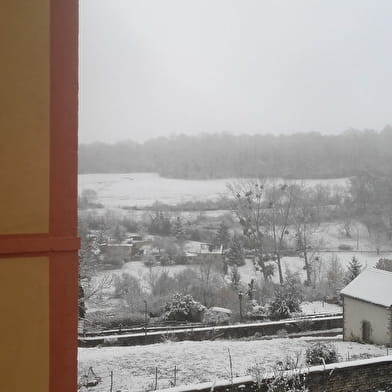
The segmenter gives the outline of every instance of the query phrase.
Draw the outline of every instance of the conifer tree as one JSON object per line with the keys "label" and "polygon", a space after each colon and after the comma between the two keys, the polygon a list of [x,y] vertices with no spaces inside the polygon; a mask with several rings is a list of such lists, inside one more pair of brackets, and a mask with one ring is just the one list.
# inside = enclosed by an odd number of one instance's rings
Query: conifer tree
{"label": "conifer tree", "polygon": [[230,276],[232,287],[236,290],[238,290],[241,278],[241,276],[238,270],[238,269],[237,265],[233,265],[231,269]]}
{"label": "conifer tree", "polygon": [[223,246],[223,249],[227,249],[229,247],[231,238],[227,224],[225,222],[221,222],[218,231],[214,240],[214,244],[218,246]]}
{"label": "conifer tree", "polygon": [[359,262],[357,258],[354,256],[353,256],[348,267],[348,270],[346,275],[345,282],[347,284],[351,282],[353,280],[360,274],[362,270],[362,266]]}
{"label": "conifer tree", "polygon": [[185,238],[185,233],[182,222],[180,217],[178,216],[175,221],[173,227],[173,233],[177,240],[180,241],[184,240]]}
{"label": "conifer tree", "polygon": [[228,264],[232,266],[235,265],[240,266],[245,264],[245,258],[243,246],[241,239],[238,235],[234,235],[230,244],[230,247],[226,255],[226,260]]}

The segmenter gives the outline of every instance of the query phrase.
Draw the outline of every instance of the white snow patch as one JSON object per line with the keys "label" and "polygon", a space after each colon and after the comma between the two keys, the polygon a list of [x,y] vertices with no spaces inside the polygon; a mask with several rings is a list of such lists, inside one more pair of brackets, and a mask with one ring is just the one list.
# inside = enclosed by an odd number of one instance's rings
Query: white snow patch
{"label": "white snow patch", "polygon": [[[103,382],[91,391],[98,392],[108,392],[110,384],[110,370],[114,371],[114,390],[120,390],[124,392],[138,392],[149,386],[153,385],[156,367],[158,370],[158,388],[167,388],[174,379],[174,367],[177,366],[177,385],[186,385],[230,378],[230,369],[228,351],[230,349],[235,377],[246,376],[249,368],[254,365],[258,364],[268,369],[278,361],[283,361],[287,354],[293,356],[300,352],[303,365],[305,349],[314,341],[321,339],[309,337],[305,339],[292,339],[254,340],[250,341],[234,340],[200,341],[202,342],[188,341],[163,343],[145,346],[89,348],[81,348],[78,353],[79,363],[79,375],[86,371],[91,365],[97,375],[103,378]],[[386,354],[386,347],[361,344],[350,342],[344,342],[339,339],[322,339],[331,343],[336,346],[342,360],[362,355],[371,356],[382,356]]]}
{"label": "white snow patch", "polygon": [[343,310],[341,306],[334,304],[330,304],[325,302],[319,301],[314,301],[312,302],[303,302],[301,305],[301,309],[302,313],[307,315],[318,314],[328,314],[335,313],[337,314],[342,313]]}

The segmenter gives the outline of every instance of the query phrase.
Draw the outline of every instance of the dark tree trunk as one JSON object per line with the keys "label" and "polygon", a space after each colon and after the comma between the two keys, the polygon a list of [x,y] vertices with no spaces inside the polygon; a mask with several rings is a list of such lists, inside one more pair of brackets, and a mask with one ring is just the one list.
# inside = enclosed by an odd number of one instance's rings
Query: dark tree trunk
{"label": "dark tree trunk", "polygon": [[279,252],[277,252],[277,261],[279,277],[280,284],[283,285],[284,282],[282,269],[281,262],[281,257]]}

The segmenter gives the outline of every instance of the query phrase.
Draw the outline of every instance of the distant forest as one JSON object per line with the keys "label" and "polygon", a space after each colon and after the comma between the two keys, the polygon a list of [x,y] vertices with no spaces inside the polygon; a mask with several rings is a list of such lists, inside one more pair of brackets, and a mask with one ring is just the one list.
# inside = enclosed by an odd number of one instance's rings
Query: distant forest
{"label": "distant forest", "polygon": [[292,135],[233,135],[228,133],[212,134],[201,134],[197,136],[189,136],[183,135],[157,138],[141,143],[126,141],[114,144],[96,143],[79,145],[79,173],[88,173],[156,172],[165,177],[188,179],[210,179],[234,177],[262,177],[305,178],[333,178],[353,176],[359,173],[370,172],[377,174],[390,174],[392,170],[392,126],[386,126],[382,131],[366,130],[350,130],[338,135],[322,135],[318,133],[300,133]]}

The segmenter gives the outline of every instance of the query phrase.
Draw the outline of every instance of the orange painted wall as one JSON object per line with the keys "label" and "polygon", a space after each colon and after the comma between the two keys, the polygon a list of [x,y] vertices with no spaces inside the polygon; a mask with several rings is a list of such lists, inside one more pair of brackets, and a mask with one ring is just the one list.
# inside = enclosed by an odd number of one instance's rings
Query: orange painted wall
{"label": "orange painted wall", "polygon": [[1,79],[0,98],[0,184],[1,188],[0,197],[1,214],[0,225],[0,234],[35,233],[47,233],[49,229],[49,62],[50,25],[49,16],[49,0],[2,0],[0,6],[0,38],[1,58],[0,75]]}
{"label": "orange painted wall", "polygon": [[77,384],[77,259],[78,241],[76,237],[77,139],[77,26],[78,0],[0,0],[0,43],[1,53],[0,76],[0,296],[0,392],[75,392]]}
{"label": "orange painted wall", "polygon": [[0,331],[0,350],[1,354],[0,367],[0,390],[6,392],[19,392],[23,391],[36,392],[47,392],[49,387],[49,258],[41,257],[39,258],[17,258],[0,260],[0,312],[1,316]]}
{"label": "orange painted wall", "polygon": [[[48,233],[49,229],[49,45],[49,0],[23,1],[2,0],[0,7],[0,45],[2,49],[0,103],[0,128],[1,132],[0,151],[0,207],[1,211],[0,228],[0,235],[13,235],[35,233]],[[49,257],[4,258],[0,259],[0,312],[1,316],[0,331],[0,391],[19,392],[23,390],[34,392],[49,392]],[[0,237],[0,245],[4,246],[4,237]]]}

